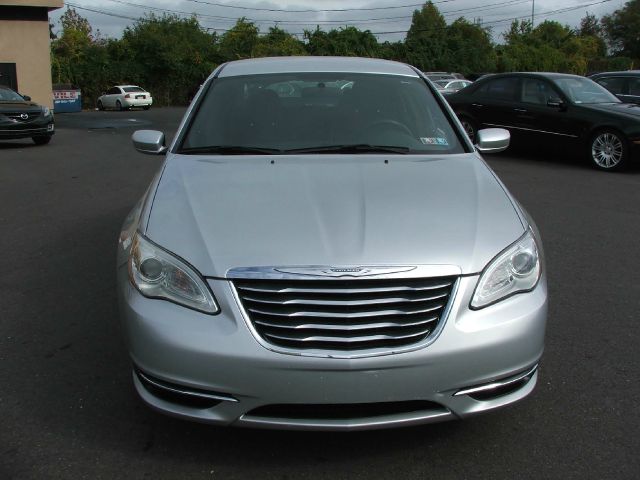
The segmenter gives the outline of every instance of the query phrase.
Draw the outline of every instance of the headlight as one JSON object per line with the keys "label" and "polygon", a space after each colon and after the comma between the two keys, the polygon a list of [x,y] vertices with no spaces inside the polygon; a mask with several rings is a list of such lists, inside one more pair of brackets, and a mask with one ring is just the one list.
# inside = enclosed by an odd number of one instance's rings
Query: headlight
{"label": "headlight", "polygon": [[45,117],[50,115],[51,113],[50,109],[47,107],[42,107],[42,112]]}
{"label": "headlight", "polygon": [[163,299],[206,313],[211,314],[218,313],[219,309],[213,295],[202,277],[190,266],[185,262],[154,244],[137,232],[133,240],[128,265],[130,281],[145,297]]}
{"label": "headlight", "polygon": [[541,274],[540,260],[537,246],[532,231],[529,231],[489,263],[481,275],[475,290],[470,306],[474,309],[478,309],[488,306],[514,294],[530,291],[536,286]]}

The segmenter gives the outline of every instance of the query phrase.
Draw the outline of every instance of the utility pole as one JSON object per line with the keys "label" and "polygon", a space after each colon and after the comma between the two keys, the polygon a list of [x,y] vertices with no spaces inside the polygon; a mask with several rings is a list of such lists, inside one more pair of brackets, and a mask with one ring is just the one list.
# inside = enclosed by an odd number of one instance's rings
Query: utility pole
{"label": "utility pole", "polygon": [[533,30],[534,23],[535,5],[535,0],[532,0],[532,5],[531,22],[531,26]]}

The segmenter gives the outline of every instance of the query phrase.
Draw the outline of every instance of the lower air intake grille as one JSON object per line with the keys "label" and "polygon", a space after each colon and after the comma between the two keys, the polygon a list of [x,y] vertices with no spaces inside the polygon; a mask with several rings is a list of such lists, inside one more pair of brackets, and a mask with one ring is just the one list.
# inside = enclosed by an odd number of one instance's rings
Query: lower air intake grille
{"label": "lower air intake grille", "polygon": [[404,401],[402,402],[394,402],[355,404],[319,404],[313,405],[299,404],[287,404],[262,406],[247,413],[245,417],[258,417],[292,419],[342,420],[348,420],[398,414],[405,414],[422,411],[448,412],[444,407],[436,403],[428,401]]}
{"label": "lower air intake grille", "polygon": [[410,345],[423,341],[437,328],[450,297],[456,277],[439,277],[424,279],[402,279],[366,280],[362,279],[342,280],[235,280],[234,284],[243,307],[257,333],[266,341],[277,346],[301,350],[338,350],[347,351],[382,348],[386,349]]}

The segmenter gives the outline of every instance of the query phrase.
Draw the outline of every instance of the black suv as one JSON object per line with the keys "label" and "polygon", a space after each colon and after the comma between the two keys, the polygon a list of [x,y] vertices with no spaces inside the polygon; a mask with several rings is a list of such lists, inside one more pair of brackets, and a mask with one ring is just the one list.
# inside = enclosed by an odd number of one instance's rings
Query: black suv
{"label": "black suv", "polygon": [[585,153],[595,167],[610,171],[621,169],[638,157],[640,146],[640,105],[623,103],[611,93],[596,82],[581,76],[553,73],[504,73],[485,77],[457,93],[447,96],[447,100],[457,114],[469,137],[473,140],[478,129],[490,127],[506,128],[510,131],[515,142],[522,141],[537,143],[561,142]]}
{"label": "black suv", "polygon": [[54,119],[51,110],[47,107],[39,105],[31,101],[30,97],[21,95],[9,88],[4,86],[0,86],[0,140],[10,139],[31,138],[37,145],[41,145],[49,143],[54,132]]}
{"label": "black suv", "polygon": [[590,78],[606,88],[618,97],[623,102],[640,104],[640,70],[633,70],[629,71],[610,72],[594,74],[589,77]]}

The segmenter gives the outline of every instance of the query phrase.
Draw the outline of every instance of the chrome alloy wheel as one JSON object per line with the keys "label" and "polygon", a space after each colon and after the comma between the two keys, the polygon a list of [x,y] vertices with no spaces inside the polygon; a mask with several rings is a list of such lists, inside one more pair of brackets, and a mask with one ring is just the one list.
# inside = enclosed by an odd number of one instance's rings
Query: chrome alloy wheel
{"label": "chrome alloy wheel", "polygon": [[593,161],[600,167],[606,169],[610,169],[615,167],[623,160],[625,152],[623,142],[616,134],[609,132],[604,132],[597,135],[594,139],[591,146],[591,153]]}
{"label": "chrome alloy wheel", "polygon": [[475,129],[473,125],[469,120],[465,119],[460,119],[461,123],[464,129],[472,143],[476,142],[475,141]]}

